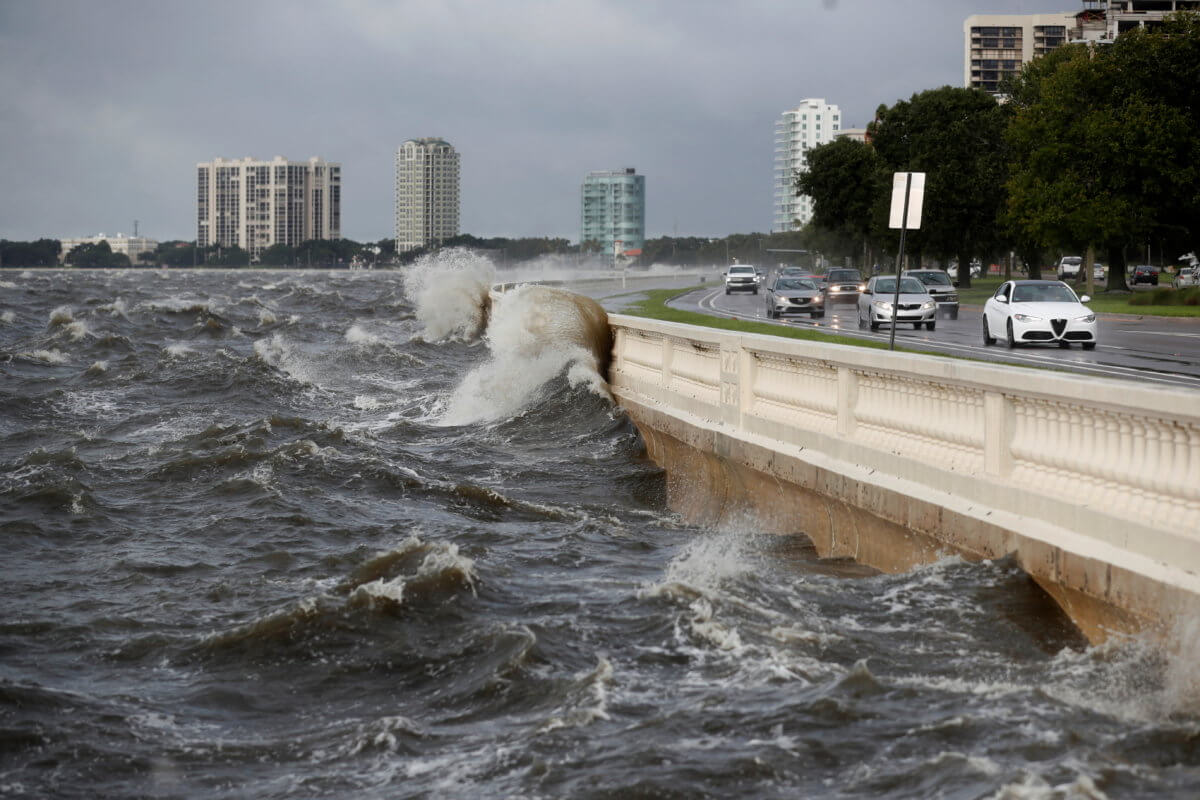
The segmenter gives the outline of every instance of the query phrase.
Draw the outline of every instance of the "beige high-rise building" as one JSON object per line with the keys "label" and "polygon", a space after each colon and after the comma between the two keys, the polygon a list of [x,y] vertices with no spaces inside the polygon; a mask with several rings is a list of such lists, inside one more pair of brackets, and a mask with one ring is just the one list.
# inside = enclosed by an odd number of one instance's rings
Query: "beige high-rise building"
{"label": "beige high-rise building", "polygon": [[218,158],[211,162],[197,164],[197,242],[200,248],[215,244],[241,247],[255,257],[274,244],[294,246],[310,239],[340,239],[340,165],[314,157],[300,163],[277,156],[271,161],[248,158],[229,160]]}
{"label": "beige high-rise building", "polygon": [[460,158],[458,152],[447,142],[439,138],[422,138],[406,141],[397,149],[395,159],[395,229],[396,251],[401,252],[441,242],[459,234],[460,194]]}
{"label": "beige high-rise building", "polygon": [[1076,16],[1074,12],[1021,15],[972,15],[964,21],[964,87],[977,88],[999,95],[1002,79],[1018,72],[1023,64],[1067,42],[1068,30],[1075,28]]}

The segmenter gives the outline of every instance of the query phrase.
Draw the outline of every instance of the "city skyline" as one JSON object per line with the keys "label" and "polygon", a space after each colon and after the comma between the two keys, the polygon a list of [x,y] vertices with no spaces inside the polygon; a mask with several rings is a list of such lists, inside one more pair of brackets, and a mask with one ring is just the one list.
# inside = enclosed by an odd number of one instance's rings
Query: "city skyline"
{"label": "city skyline", "polygon": [[[363,242],[392,236],[393,156],[397,142],[432,131],[452,142],[472,168],[463,175],[461,231],[481,236],[578,236],[578,177],[600,164],[635,164],[655,182],[654,202],[646,208],[646,235],[715,236],[770,229],[772,220],[773,120],[806,97],[830,97],[842,108],[843,127],[863,127],[880,104],[890,105],[919,91],[962,82],[962,20],[974,13],[1028,13],[1076,10],[1078,2],[927,0],[881,4],[872,0],[764,0],[750,4],[582,2],[558,5],[358,2],[313,4],[298,15],[276,1],[245,6],[222,0],[199,7],[124,0],[101,4],[63,0],[49,3],[0,3],[0,163],[9,191],[0,195],[0,238],[23,240],[129,230],[138,218],[143,234],[161,240],[195,237],[194,165],[218,154],[233,158],[255,153],[319,154],[344,165],[342,235]],[[113,47],[132,23],[138,32],[135,45]]]}

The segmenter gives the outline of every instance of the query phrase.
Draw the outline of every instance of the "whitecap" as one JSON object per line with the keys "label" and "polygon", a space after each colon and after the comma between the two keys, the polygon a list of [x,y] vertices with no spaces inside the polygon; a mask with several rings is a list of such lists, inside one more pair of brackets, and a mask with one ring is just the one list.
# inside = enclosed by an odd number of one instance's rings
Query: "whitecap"
{"label": "whitecap", "polygon": [[73,311],[70,306],[64,305],[57,307],[51,311],[48,322],[49,326],[60,325],[64,325],[74,321]]}

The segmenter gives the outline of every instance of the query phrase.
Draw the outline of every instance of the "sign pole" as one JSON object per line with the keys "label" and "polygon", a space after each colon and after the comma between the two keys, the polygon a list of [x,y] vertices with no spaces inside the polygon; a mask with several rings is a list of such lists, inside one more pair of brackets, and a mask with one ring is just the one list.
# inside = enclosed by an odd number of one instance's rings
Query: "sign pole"
{"label": "sign pole", "polygon": [[898,309],[902,268],[908,219],[910,193],[912,181],[912,172],[906,174],[905,187],[903,205],[903,211],[901,219],[899,251],[896,264],[895,291],[892,306],[892,321],[890,333],[889,349],[894,351],[895,345],[896,328],[898,324]]}

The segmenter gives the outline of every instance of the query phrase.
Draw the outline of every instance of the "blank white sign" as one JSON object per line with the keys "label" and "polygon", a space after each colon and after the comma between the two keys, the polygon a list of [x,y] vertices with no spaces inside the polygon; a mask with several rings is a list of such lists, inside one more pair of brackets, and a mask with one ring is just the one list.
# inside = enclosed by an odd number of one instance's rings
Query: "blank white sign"
{"label": "blank white sign", "polygon": [[[920,172],[894,172],[889,227],[897,229],[904,227],[911,230],[920,229],[926,173]],[[907,224],[904,223],[904,207],[905,189],[911,175],[911,184],[909,188],[909,198]]]}

